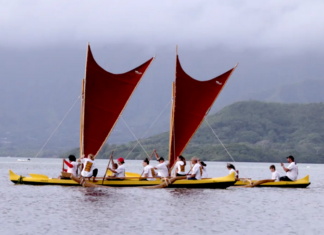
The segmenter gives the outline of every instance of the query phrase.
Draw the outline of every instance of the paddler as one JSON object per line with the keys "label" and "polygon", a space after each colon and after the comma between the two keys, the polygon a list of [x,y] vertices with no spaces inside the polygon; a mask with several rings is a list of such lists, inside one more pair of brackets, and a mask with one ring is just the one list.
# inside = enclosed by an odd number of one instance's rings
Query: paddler
{"label": "paddler", "polygon": [[[125,168],[124,163],[125,163],[123,158],[121,157],[117,159],[118,168],[116,169],[109,168],[110,171],[114,173],[115,173],[115,177],[117,178],[121,177],[125,177]],[[113,160],[112,161],[113,166],[115,164]]]}
{"label": "paddler", "polygon": [[201,164],[202,174],[202,178],[209,178],[209,176],[207,170],[207,164],[202,161],[199,160],[200,166]]}
{"label": "paddler", "polygon": [[97,182],[96,179],[96,177],[98,173],[98,169],[96,168],[95,167],[95,163],[94,161],[96,157],[92,154],[90,154],[89,153],[88,158],[84,158],[84,156],[83,156],[77,161],[83,163],[83,167],[84,166],[81,173],[81,176],[85,178],[89,178],[89,181],[92,176],[93,178],[93,182]]}
{"label": "paddler", "polygon": [[185,168],[186,164],[186,159],[182,156],[181,155],[177,157],[177,161],[175,165],[174,164],[175,171],[175,175],[178,176],[186,176]]}
{"label": "paddler", "polygon": [[235,179],[238,180],[239,180],[239,171],[234,168],[236,167],[232,164],[228,163],[227,166],[228,171],[229,169],[229,174],[233,174],[231,173],[235,172]]}
{"label": "paddler", "polygon": [[169,177],[169,171],[168,167],[169,163],[168,161],[165,161],[163,157],[159,157],[159,159],[157,156],[157,160],[159,163],[158,165],[153,168],[158,171],[157,172],[158,177]]}
{"label": "paddler", "polygon": [[282,166],[284,171],[286,172],[286,176],[280,177],[280,181],[293,181],[297,180],[298,174],[298,168],[296,164],[293,156],[289,156],[287,157],[287,161],[289,164],[287,168],[286,168],[282,162],[281,165]]}
{"label": "paddler", "polygon": [[193,167],[191,171],[191,173],[192,174],[188,175],[187,179],[190,180],[200,180],[202,177],[202,171],[201,166],[198,162],[198,159],[195,157],[194,156],[191,160]]}
{"label": "paddler", "polygon": [[144,176],[147,180],[152,181],[157,179],[152,177],[155,177],[155,172],[153,167],[149,165],[149,160],[147,157],[145,160],[144,158],[143,165],[144,168],[143,173],[143,178]]}
{"label": "paddler", "polygon": [[78,163],[76,161],[76,157],[73,155],[69,155],[69,162],[64,159],[63,159],[65,164],[68,166],[67,170],[65,170],[65,172],[70,173],[74,176],[77,176]]}
{"label": "paddler", "polygon": [[278,172],[276,171],[276,167],[273,165],[270,166],[270,170],[272,173],[272,178],[270,179],[274,179],[276,181],[280,181],[280,176]]}

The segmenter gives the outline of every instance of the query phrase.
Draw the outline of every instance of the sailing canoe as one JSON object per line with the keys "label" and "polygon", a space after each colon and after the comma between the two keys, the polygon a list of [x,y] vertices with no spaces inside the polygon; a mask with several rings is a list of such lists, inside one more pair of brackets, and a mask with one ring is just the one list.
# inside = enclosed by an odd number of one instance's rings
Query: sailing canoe
{"label": "sailing canoe", "polygon": [[[222,177],[205,179],[199,180],[179,180],[168,186],[170,188],[197,188],[220,189],[224,189],[231,186],[235,185],[235,176],[236,175],[232,174],[227,176]],[[71,179],[67,179],[49,178],[48,176],[39,174],[28,174],[31,176],[20,176],[9,170],[9,177],[12,182],[16,184],[37,185],[50,185],[73,186],[82,186]],[[156,181],[141,180],[137,177],[130,177],[127,179],[113,179],[105,180],[103,184],[101,179],[98,178],[98,180],[95,184],[114,187],[134,187],[149,186],[153,186],[157,185],[161,183],[160,179],[154,180]]]}

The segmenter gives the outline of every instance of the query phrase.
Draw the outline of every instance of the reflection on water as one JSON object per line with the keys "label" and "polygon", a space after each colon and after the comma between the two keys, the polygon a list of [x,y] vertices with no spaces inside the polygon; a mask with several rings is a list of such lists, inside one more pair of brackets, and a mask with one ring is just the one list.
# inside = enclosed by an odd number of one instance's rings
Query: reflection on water
{"label": "reflection on water", "polygon": [[[324,202],[323,198],[324,188],[324,166],[299,164],[299,169],[301,176],[311,173],[311,186],[307,189],[255,188],[230,188],[225,190],[209,189],[169,189],[115,188],[87,188],[77,187],[13,185],[8,179],[8,168],[21,175],[32,173],[45,174],[56,178],[61,168],[61,160],[55,159],[33,159],[29,162],[18,163],[13,159],[6,159],[0,158],[0,220],[1,234],[104,234],[272,234],[321,234],[324,229],[324,225],[321,220],[324,210]],[[237,167],[243,175],[259,179],[267,178],[271,175],[268,163],[236,163]],[[208,163],[209,174],[213,176],[222,176],[228,174],[224,163]],[[128,171],[142,172],[141,161],[127,161],[126,166]],[[100,174],[106,166],[107,160],[97,160]]]}

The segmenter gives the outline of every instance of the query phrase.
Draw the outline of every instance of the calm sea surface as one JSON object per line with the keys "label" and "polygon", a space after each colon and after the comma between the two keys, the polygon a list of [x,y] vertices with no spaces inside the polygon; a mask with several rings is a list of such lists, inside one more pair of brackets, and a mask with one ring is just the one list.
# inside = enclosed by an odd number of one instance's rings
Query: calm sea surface
{"label": "calm sea surface", "polygon": [[[29,162],[18,162],[16,158],[0,158],[0,235],[15,234],[85,234],[89,235],[100,234],[204,234],[269,234],[273,235],[286,234],[323,234],[324,228],[323,216],[324,212],[324,165],[308,164],[298,164],[300,177],[310,174],[311,185],[307,189],[253,188],[236,188],[232,187],[225,190],[209,189],[153,189],[127,188],[85,188],[79,187],[15,185],[9,181],[8,170],[12,169],[16,174],[25,175],[32,173],[46,174],[50,177],[58,177],[62,166],[62,159],[33,159]],[[240,171],[242,177],[251,177],[257,179],[270,178],[269,163],[234,163]],[[220,162],[207,162],[209,174],[214,177],[227,175],[226,163]],[[127,171],[142,173],[141,161],[127,160],[126,165]],[[99,171],[99,176],[102,176],[108,160],[96,160]],[[276,163],[279,173],[284,173]]]}

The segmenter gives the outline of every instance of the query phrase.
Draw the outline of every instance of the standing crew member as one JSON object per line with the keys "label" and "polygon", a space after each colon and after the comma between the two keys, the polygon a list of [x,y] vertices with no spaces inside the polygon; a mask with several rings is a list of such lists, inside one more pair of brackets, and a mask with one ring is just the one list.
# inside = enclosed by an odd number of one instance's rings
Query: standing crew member
{"label": "standing crew member", "polygon": [[185,169],[186,163],[186,159],[182,156],[181,155],[177,157],[177,161],[175,165],[174,164],[175,171],[175,175],[178,176],[185,176],[186,174]]}
{"label": "standing crew member", "polygon": [[287,156],[287,162],[290,163],[288,167],[286,168],[282,162],[281,165],[282,166],[284,171],[286,172],[286,176],[280,177],[280,181],[293,181],[297,180],[298,174],[298,168],[294,160],[294,158],[293,156],[289,156],[288,158]]}
{"label": "standing crew member", "polygon": [[78,161],[83,163],[83,169],[81,173],[81,176],[85,178],[89,178],[89,181],[92,176],[93,178],[93,182],[97,182],[96,179],[95,179],[98,173],[98,169],[96,167],[95,169],[95,164],[94,159],[95,161],[95,156],[93,154],[89,154],[87,159],[82,156]]}
{"label": "standing crew member", "polygon": [[195,157],[194,156],[191,160],[191,161],[193,165],[193,169],[192,167],[191,173],[188,177],[188,180],[200,180],[202,175],[202,171],[201,166],[198,162],[197,158]]}
{"label": "standing crew member", "polygon": [[276,181],[280,181],[280,176],[278,172],[276,170],[275,166],[273,165],[270,166],[270,170],[272,173],[272,179],[274,179]]}
{"label": "standing crew member", "polygon": [[156,169],[158,173],[157,175],[160,177],[169,177],[169,172],[168,168],[169,162],[164,160],[164,159],[165,158],[161,157],[157,159],[159,162],[159,164],[153,168]]}
{"label": "standing crew member", "polygon": [[[109,170],[113,172],[114,174],[115,172],[115,177],[117,178],[121,177],[125,177],[125,168],[124,163],[125,163],[123,158],[118,158],[117,160],[118,164],[118,168],[117,169],[113,169],[109,168]],[[113,160],[112,161],[113,166],[115,164]]]}
{"label": "standing crew member", "polygon": [[[153,167],[149,165],[149,161],[147,157],[145,160],[144,158],[143,165],[144,169],[143,173],[145,178],[147,178],[147,180],[152,181],[157,179],[153,178],[154,176],[155,178],[155,172]],[[148,178],[149,177],[151,178]]]}

